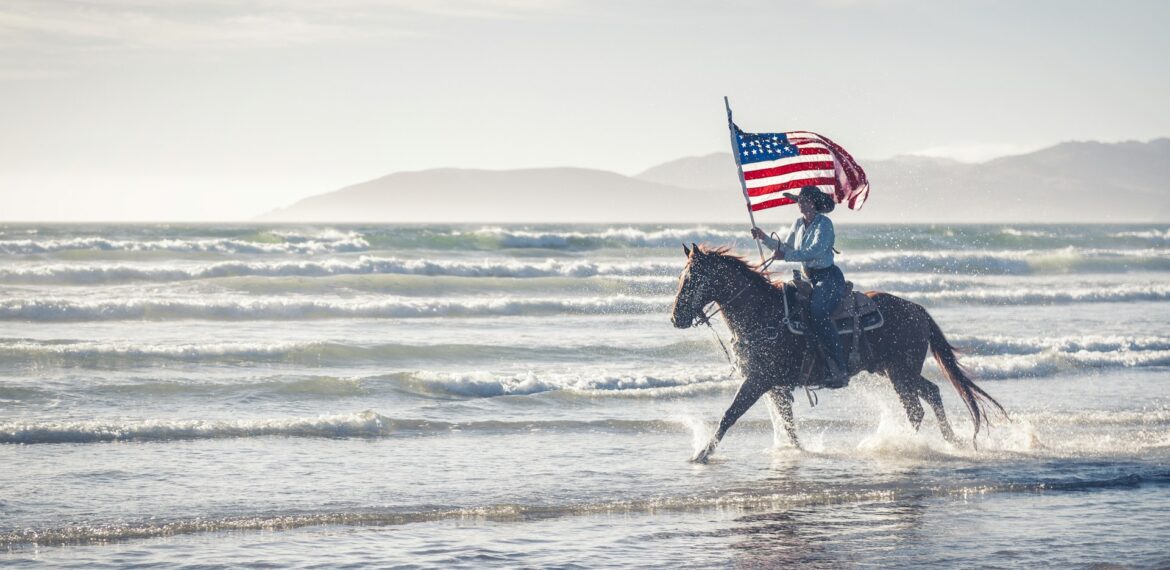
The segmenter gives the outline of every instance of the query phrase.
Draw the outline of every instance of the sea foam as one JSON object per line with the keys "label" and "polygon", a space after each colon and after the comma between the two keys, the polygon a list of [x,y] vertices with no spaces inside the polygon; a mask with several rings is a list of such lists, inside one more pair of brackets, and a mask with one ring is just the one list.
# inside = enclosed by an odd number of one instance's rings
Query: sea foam
{"label": "sea foam", "polygon": [[341,318],[415,318],[517,316],[571,314],[641,314],[667,311],[672,300],[668,297],[640,297],[617,295],[608,297],[568,298],[393,299],[388,300],[308,299],[269,298],[232,300],[156,299],[85,301],[74,299],[48,298],[0,301],[0,320],[59,321],[159,320],[194,319],[225,320],[287,320]]}
{"label": "sea foam", "polygon": [[590,430],[636,432],[643,431],[684,431],[686,427],[675,422],[663,420],[539,420],[450,422],[415,419],[391,418],[370,410],[352,414],[323,415],[305,418],[225,420],[74,421],[0,424],[0,444],[104,443],[126,441],[160,441],[270,437],[337,438],[368,438],[434,435],[459,431],[492,432],[525,432],[537,430]]}
{"label": "sea foam", "polygon": [[123,240],[92,236],[50,240],[25,239],[11,240],[0,240],[0,254],[15,255],[45,254],[73,250],[89,250],[135,252],[165,251],[185,253],[264,254],[312,254],[365,251],[370,244],[357,233],[332,231],[307,238],[294,233],[273,234],[280,236],[281,241],[272,241],[223,238],[184,238]]}
{"label": "sea foam", "polygon": [[467,277],[498,277],[513,278],[674,275],[681,271],[682,261],[651,260],[647,261],[610,263],[560,259],[530,260],[496,259],[472,260],[437,259],[412,259],[363,256],[355,260],[345,259],[269,262],[234,261],[200,265],[132,264],[121,263],[89,264],[54,263],[0,269],[0,282],[33,284],[40,283],[82,284],[142,281],[162,282],[249,276],[274,277],[292,276],[313,277],[386,274]]}

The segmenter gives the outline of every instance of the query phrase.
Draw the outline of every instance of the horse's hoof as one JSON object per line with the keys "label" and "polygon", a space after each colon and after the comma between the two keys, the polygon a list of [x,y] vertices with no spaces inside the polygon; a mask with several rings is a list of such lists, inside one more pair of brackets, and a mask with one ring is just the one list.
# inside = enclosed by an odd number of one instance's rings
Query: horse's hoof
{"label": "horse's hoof", "polygon": [[700,451],[693,456],[690,460],[691,463],[698,464],[707,464],[711,452],[711,448],[707,448]]}

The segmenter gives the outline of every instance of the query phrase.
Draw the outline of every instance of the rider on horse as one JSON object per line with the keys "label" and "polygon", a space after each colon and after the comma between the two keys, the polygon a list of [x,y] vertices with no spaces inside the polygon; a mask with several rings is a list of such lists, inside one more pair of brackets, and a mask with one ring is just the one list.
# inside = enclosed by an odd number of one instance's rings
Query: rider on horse
{"label": "rider on horse", "polygon": [[782,242],[772,238],[756,226],[751,229],[752,236],[774,250],[773,259],[802,263],[804,275],[814,285],[811,300],[811,329],[825,351],[829,373],[825,386],[834,388],[847,386],[849,379],[841,342],[830,316],[841,300],[845,290],[845,282],[842,272],[834,263],[834,244],[835,236],[833,222],[825,215],[834,209],[835,203],[831,197],[814,186],[804,186],[797,195],[785,192],[785,196],[796,201],[802,215],[796,219],[786,239]]}

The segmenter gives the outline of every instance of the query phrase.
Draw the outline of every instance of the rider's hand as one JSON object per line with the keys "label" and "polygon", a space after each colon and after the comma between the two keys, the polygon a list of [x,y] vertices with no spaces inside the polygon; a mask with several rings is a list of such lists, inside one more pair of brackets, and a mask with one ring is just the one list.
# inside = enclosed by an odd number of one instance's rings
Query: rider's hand
{"label": "rider's hand", "polygon": [[773,258],[777,260],[784,260],[785,256],[785,251],[783,248],[779,248],[773,253]]}
{"label": "rider's hand", "polygon": [[752,227],[751,232],[752,237],[756,239],[763,239],[767,236],[764,231],[757,227]]}

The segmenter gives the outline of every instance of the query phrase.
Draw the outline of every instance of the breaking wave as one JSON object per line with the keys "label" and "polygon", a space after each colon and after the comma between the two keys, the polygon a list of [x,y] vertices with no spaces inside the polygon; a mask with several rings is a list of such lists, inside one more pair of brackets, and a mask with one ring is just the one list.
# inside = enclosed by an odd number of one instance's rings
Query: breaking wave
{"label": "breaking wave", "polygon": [[[412,318],[643,314],[668,312],[674,296],[621,294],[586,297],[533,297],[518,295],[462,297],[370,297],[358,298],[295,296],[234,297],[211,297],[206,300],[189,297],[87,300],[56,297],[0,300],[0,320],[18,320],[42,322],[65,321],[150,320],[202,319],[207,320],[269,320],[367,318]],[[1060,290],[1049,287],[976,288],[947,291],[888,291],[912,301],[932,305],[949,304],[972,305],[1045,305],[1088,302],[1113,303],[1170,300],[1170,284],[1117,284],[1098,289],[1082,288]],[[658,288],[657,293],[664,293],[669,289]]]}
{"label": "breaking wave", "polygon": [[534,362],[606,358],[679,358],[696,354],[707,356],[715,354],[713,344],[707,339],[676,342],[657,346],[629,347],[606,345],[560,346],[523,346],[512,344],[421,344],[390,343],[366,346],[329,342],[279,342],[275,343],[225,342],[171,344],[136,344],[124,342],[105,342],[20,339],[0,339],[0,356],[6,365],[33,364],[104,368],[109,367],[150,366],[172,362],[215,363],[277,362],[321,365],[344,365],[372,361],[382,363],[411,360],[434,360],[448,362],[493,360]]}
{"label": "breaking wave", "polygon": [[962,359],[963,364],[979,379],[1013,379],[1018,378],[1052,376],[1060,373],[1094,369],[1133,368],[1170,366],[1170,350],[1158,350],[1135,352],[1102,352],[1086,351],[1064,352],[1054,350],[1031,354],[1019,354],[976,356],[969,356]]}
{"label": "breaking wave", "polygon": [[739,381],[729,378],[726,366],[721,367],[716,363],[710,366],[694,367],[687,370],[663,371],[653,375],[636,373],[590,372],[544,372],[528,371],[513,373],[469,372],[408,372],[379,377],[376,381],[391,381],[396,389],[421,396],[445,398],[484,398],[527,395],[563,391],[579,395],[596,396],[648,397],[685,396],[714,393],[734,387]]}
{"label": "breaking wave", "polygon": [[1170,365],[1170,338],[1158,336],[1091,335],[1062,337],[1018,338],[996,335],[984,337],[956,335],[950,339],[961,353],[961,361],[978,379],[997,380],[1051,376],[1063,373],[1091,370],[1157,367]]}
{"label": "breaking wave", "polygon": [[615,228],[593,231],[550,231],[511,229],[500,227],[485,227],[470,231],[454,230],[450,235],[456,241],[462,240],[474,244],[504,248],[525,248],[583,250],[640,247],[644,248],[677,247],[682,243],[730,244],[737,242],[746,243],[751,240],[744,230],[728,230],[699,226],[690,228],[641,229],[633,227]]}
{"label": "breaking wave", "polygon": [[951,303],[962,304],[1013,305],[1039,305],[1093,302],[1117,302],[1162,301],[1170,299],[1170,284],[1118,284],[1098,289],[1077,288],[1065,290],[1048,287],[987,288],[966,290],[905,293],[894,291],[889,292],[917,302],[936,304]]}
{"label": "breaking wave", "polygon": [[368,438],[431,435],[461,431],[492,432],[526,432],[535,430],[554,431],[683,431],[688,429],[683,423],[661,420],[584,420],[478,421],[459,423],[417,419],[391,418],[369,410],[352,414],[328,415],[306,418],[247,420],[151,420],[120,422],[87,421],[81,422],[0,423],[0,444],[103,443],[125,441],[161,441],[263,437],[345,438],[359,437]]}
{"label": "breaking wave", "polygon": [[[429,249],[550,249],[572,251],[633,248],[678,248],[681,243],[700,243],[738,246],[751,251],[755,247],[743,227],[734,225],[700,226],[686,227],[638,226],[610,227],[517,227],[485,226],[472,229],[460,227],[441,227],[419,228],[406,232],[393,228],[375,227],[363,228],[363,236],[370,241],[374,249],[406,247]],[[876,250],[994,250],[1004,248],[1016,250],[1050,250],[1072,246],[1081,250],[1104,246],[1132,247],[1164,244],[1170,237],[1170,229],[1142,227],[1120,232],[1091,226],[1028,226],[1008,227],[993,225],[958,226],[910,225],[868,225],[850,225],[838,234],[838,243],[843,251]],[[770,227],[781,234],[787,231],[788,223]]]}
{"label": "breaking wave", "polygon": [[1035,229],[1021,229],[1010,227],[1006,227],[1000,230],[1001,234],[1009,236],[1027,238],[1054,238],[1061,237],[1056,233],[1051,231],[1047,231]]}
{"label": "breaking wave", "polygon": [[252,239],[230,238],[175,238],[148,240],[136,239],[123,240],[100,237],[80,237],[44,240],[32,239],[0,240],[0,254],[17,255],[43,254],[74,250],[87,250],[137,252],[164,251],[187,253],[254,254],[312,254],[365,251],[370,244],[358,233],[332,230],[308,236],[295,233],[274,231],[259,234]]}
{"label": "breaking wave", "polygon": [[301,437],[365,437],[384,436],[404,432],[432,431],[437,428],[449,430],[452,425],[421,420],[395,420],[367,410],[363,413],[287,419],[206,421],[200,420],[151,420],[132,422],[104,422],[100,421],[74,422],[11,423],[0,425],[0,444],[86,443],[124,441],[153,441],[274,436]]}
{"label": "breaking wave", "polygon": [[1157,336],[1092,335],[1036,338],[1020,338],[995,335],[986,337],[971,337],[955,336],[951,338],[952,342],[962,350],[970,352],[1000,354],[1026,355],[1047,352],[1073,353],[1086,352],[1111,353],[1129,353],[1149,351],[1170,351],[1170,338]]}
{"label": "breaking wave", "polygon": [[670,297],[638,297],[618,295],[607,297],[559,299],[486,298],[482,299],[403,299],[380,301],[322,300],[305,300],[274,298],[254,300],[235,300],[215,299],[208,301],[155,299],[88,301],[60,299],[0,300],[0,320],[49,321],[165,320],[182,319],[237,320],[283,320],[349,318],[411,318],[521,316],[566,314],[641,314],[667,311],[671,302]]}
{"label": "breaking wave", "polygon": [[712,358],[709,362],[684,368],[666,367],[653,373],[613,370],[530,370],[496,373],[483,371],[443,372],[415,370],[368,376],[294,375],[226,382],[212,382],[205,378],[160,380],[125,381],[96,380],[66,385],[37,382],[0,388],[0,398],[13,402],[40,401],[56,398],[88,398],[95,394],[121,399],[126,397],[205,398],[237,401],[242,393],[252,397],[272,397],[291,400],[409,396],[430,400],[461,400],[546,394],[559,399],[596,398],[642,399],[681,398],[721,393],[734,389],[739,381],[730,376],[728,366]]}
{"label": "breaking wave", "polygon": [[316,277],[343,275],[387,274],[466,277],[569,277],[677,275],[684,264],[680,261],[650,261],[615,263],[549,259],[538,261],[502,259],[476,261],[384,258],[363,256],[356,260],[261,262],[232,261],[199,266],[173,266],[121,264],[58,264],[0,269],[0,282],[15,283],[47,283],[80,284],[144,281],[160,282],[250,276],[273,277],[283,276]]}
{"label": "breaking wave", "polygon": [[[233,401],[243,394],[291,399],[412,396],[429,400],[457,400],[545,394],[558,399],[586,398],[661,399],[689,398],[723,394],[734,390],[742,378],[732,373],[713,341],[702,339],[655,347],[625,348],[609,346],[520,348],[498,345],[455,345],[413,346],[391,344],[369,347],[356,347],[327,343],[280,346],[240,347],[214,345],[130,348],[37,345],[23,342],[0,349],[9,365],[34,364],[40,378],[48,365],[123,369],[133,366],[164,366],[173,361],[208,363],[270,362],[293,363],[316,367],[365,365],[371,362],[400,367],[407,362],[418,369],[373,375],[291,375],[212,382],[205,378],[112,382],[100,379],[63,385],[38,381],[26,385],[15,382],[0,392],[0,398],[14,402],[46,400],[95,393],[121,398],[131,396],[224,398]],[[1088,371],[1170,366],[1170,339],[1159,337],[1093,337],[1058,339],[1030,339],[959,337],[952,339],[962,352],[961,361],[980,381],[1043,377]],[[524,370],[426,371],[426,361],[450,363],[462,360],[468,363],[499,362],[525,362]],[[615,363],[610,368],[584,367],[564,368],[560,362],[601,362]],[[933,363],[926,364],[931,376],[937,378]],[[631,369],[616,363],[624,361],[638,365]]]}
{"label": "breaking wave", "polygon": [[1151,230],[1118,232],[1110,235],[1111,237],[1122,238],[1139,238],[1162,243],[1170,242],[1170,229],[1161,230],[1155,229],[1149,229]]}
{"label": "breaking wave", "polygon": [[[591,371],[569,374],[534,371],[513,374],[473,373],[404,373],[390,378],[423,394],[475,397],[534,393],[555,390],[614,390],[675,387],[706,382],[724,373],[723,356],[711,337],[697,336],[682,341],[646,346],[585,345],[449,344],[389,343],[365,346],[331,342],[222,342],[167,344],[20,339],[0,339],[0,355],[7,368],[58,366],[95,369],[163,366],[174,362],[200,364],[279,363],[321,367],[371,364],[388,365],[473,362],[523,362],[547,367],[549,363],[598,361],[667,362],[695,362],[711,366],[688,373],[660,371],[651,375],[628,375]],[[1041,338],[954,336],[950,340],[966,355],[963,360],[984,378],[1007,378],[1043,376],[1070,370],[1164,366],[1170,364],[1170,338],[1155,336],[1094,335]],[[367,387],[377,383],[377,378],[360,380]]]}
{"label": "breaking wave", "polygon": [[[581,431],[627,433],[686,433],[693,428],[686,419],[506,420],[490,420],[455,422],[418,419],[391,418],[371,410],[355,413],[298,418],[233,420],[150,420],[128,421],[77,421],[0,424],[0,444],[22,444],[26,445],[71,443],[154,442],[206,439],[228,439],[268,437],[324,438],[375,438],[431,436],[458,432],[495,433]],[[1030,422],[1049,424],[1135,425],[1149,427],[1161,427],[1170,423],[1170,410],[1164,409],[1118,415],[1113,412],[1085,413],[1033,412],[1020,416]],[[737,426],[741,429],[766,430],[771,426],[769,420],[746,420]]]}
{"label": "breaking wave", "polygon": [[[426,276],[524,278],[556,277],[575,278],[602,277],[677,277],[684,264],[682,257],[607,262],[573,259],[490,258],[477,260],[382,257],[364,255],[355,259],[333,259],[294,261],[227,261],[207,264],[127,263],[55,263],[11,266],[0,269],[0,283],[25,284],[93,284],[135,282],[166,282],[239,277],[324,277],[348,275],[415,275]],[[844,255],[838,260],[846,274],[876,272],[907,274],[996,275],[1017,275],[1115,272],[1120,271],[1170,271],[1170,251],[1157,249],[1132,251],[1018,252],[1007,251],[974,253],[961,251],[856,253]],[[782,275],[791,267],[774,266]]]}
{"label": "breaking wave", "polygon": [[1170,271],[1170,251],[1159,248],[1126,250],[1084,249],[1067,248],[1050,250],[961,251],[957,250],[921,251],[889,251],[852,254],[848,252],[840,258],[840,264],[845,272],[894,272],[967,274],[974,275],[1022,275],[1071,272],[1090,273],[1125,271]]}

